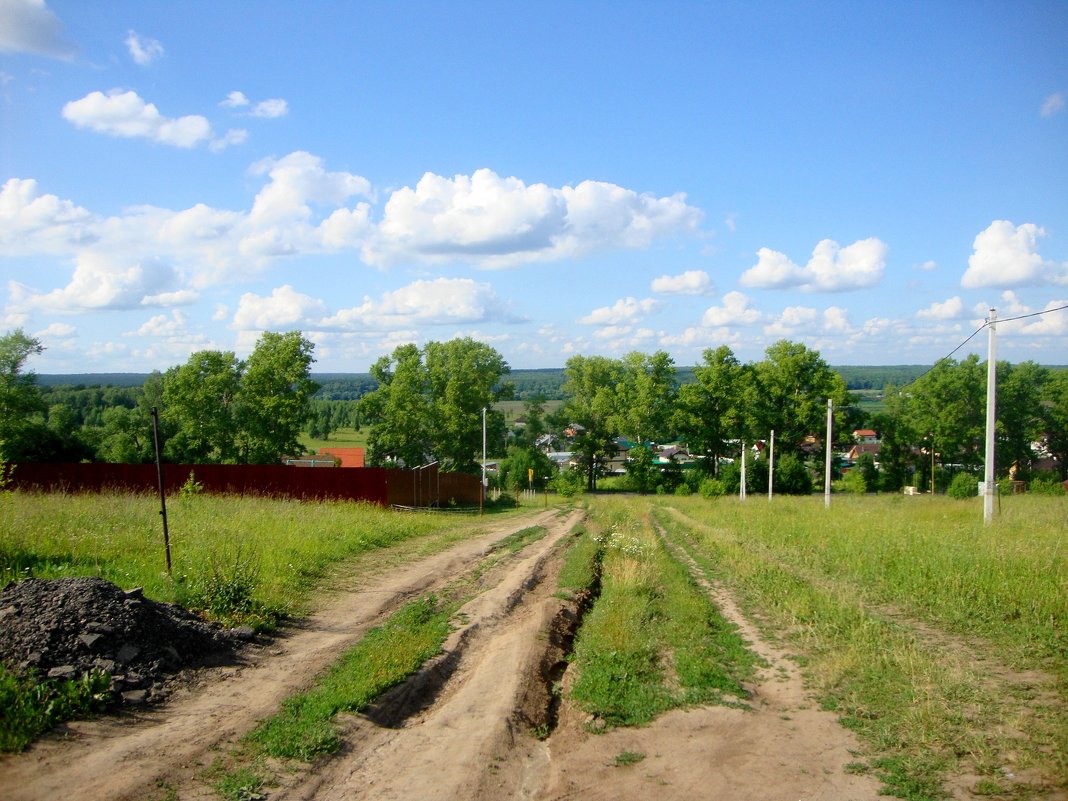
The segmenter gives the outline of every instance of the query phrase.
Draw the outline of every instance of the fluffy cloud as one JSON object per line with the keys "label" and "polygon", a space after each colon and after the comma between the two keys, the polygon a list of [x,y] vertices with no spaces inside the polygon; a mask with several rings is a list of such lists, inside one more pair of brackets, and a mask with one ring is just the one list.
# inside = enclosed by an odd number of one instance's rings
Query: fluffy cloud
{"label": "fluffy cloud", "polygon": [[157,262],[117,263],[101,254],[87,251],[79,255],[71,281],[66,287],[46,293],[39,293],[17,284],[8,284],[13,305],[63,312],[130,309],[154,304],[149,299],[158,296],[175,281],[175,273],[168,265]]}
{"label": "fluffy cloud", "polygon": [[139,65],[146,66],[164,54],[164,48],[158,40],[142,36],[135,31],[130,30],[125,41],[131,58]]}
{"label": "fluffy cloud", "polygon": [[815,328],[815,322],[818,318],[818,311],[813,308],[798,306],[786,307],[777,318],[764,327],[764,333],[770,337],[777,338],[783,338],[794,337],[801,333],[810,331]]}
{"label": "fluffy cloud", "polygon": [[978,234],[973,242],[973,253],[969,258],[969,266],[961,280],[961,285],[967,288],[1026,286],[1040,285],[1047,283],[1068,285],[1068,262],[1058,264],[1052,261],[1044,261],[1038,251],[1038,239],[1046,235],[1045,230],[1031,222],[1017,226],[1007,220],[996,220],[986,229]]}
{"label": "fluffy cloud", "polygon": [[[41,192],[33,179],[10,178],[0,188],[0,259],[42,255],[69,257],[78,268],[69,286],[50,292],[19,288],[20,301],[70,310],[188,303],[194,290],[259,273],[278,258],[355,251],[370,265],[461,260],[479,266],[528,263],[611,247],[640,247],[659,237],[690,230],[700,213],[677,198],[653,198],[609,185],[585,183],[574,190],[525,185],[517,179],[501,179],[488,170],[453,180],[424,176],[415,190],[404,188],[390,195],[380,220],[374,219],[374,189],[364,177],[348,172],[328,170],[322,159],[303,150],[252,164],[249,174],[264,181],[247,210],[219,209],[200,203],[180,211],[150,206],[130,207],[111,217],[97,215],[71,201]],[[113,99],[137,112],[124,115],[116,110],[108,129],[150,135],[159,116],[131,92],[119,98],[98,97],[108,109]],[[706,285],[701,273],[693,272],[667,280],[677,291],[694,291]],[[656,300],[631,301],[633,310],[647,315],[655,308]],[[107,274],[98,291],[83,282],[86,274]],[[167,265],[167,281],[151,283],[158,265]],[[158,257],[149,271],[142,259],[146,252]],[[77,105],[70,113],[77,118],[87,107]],[[472,300],[470,289],[461,295],[464,302]],[[376,306],[374,314],[389,316]]]}
{"label": "fluffy cloud", "polygon": [[297,151],[279,159],[264,159],[249,168],[252,175],[267,175],[270,182],[256,195],[249,217],[254,224],[266,224],[290,220],[306,220],[312,217],[311,203],[332,206],[341,204],[354,195],[370,196],[371,184],[364,178],[347,172],[328,172],[321,159],[305,151]]}
{"label": "fluffy cloud", "polygon": [[631,296],[617,301],[613,305],[596,309],[586,316],[579,319],[580,323],[596,325],[622,325],[635,322],[649,315],[659,307],[659,303],[652,299],[637,300]]}
{"label": "fluffy cloud", "polygon": [[145,138],[165,145],[188,149],[207,142],[216,150],[244,141],[246,133],[232,130],[222,137],[216,138],[209,121],[204,116],[194,115],[172,118],[162,115],[154,104],[145,102],[136,92],[113,89],[106,94],[99,91],[91,92],[81,99],[65,103],[62,112],[63,116],[74,125],[107,135],[123,138]]}
{"label": "fluffy cloud", "polygon": [[875,286],[881,281],[885,268],[888,246],[876,238],[867,238],[842,248],[834,240],[824,239],[817,244],[809,261],[804,267],[795,264],[783,253],[765,248],[758,250],[758,263],[741,275],[740,283],[747,287],[783,289],[798,288],[807,292],[828,292],[847,291]]}
{"label": "fluffy cloud", "polygon": [[724,295],[722,305],[710,307],[703,315],[702,324],[706,327],[733,326],[743,326],[752,325],[760,322],[764,316],[757,310],[750,307],[748,297],[739,291],[733,291]]}
{"label": "fluffy cloud", "polygon": [[280,98],[273,98],[261,101],[253,105],[251,100],[242,92],[236,90],[230,92],[224,100],[219,103],[221,107],[236,109],[251,107],[247,115],[268,119],[281,117],[287,115],[289,110],[287,100]]}
{"label": "fluffy cloud", "polygon": [[653,280],[651,284],[652,291],[663,294],[690,295],[714,295],[714,286],[707,272],[696,271],[687,271],[677,276],[663,275]]}
{"label": "fluffy cloud", "polygon": [[36,180],[10,178],[0,188],[0,254],[12,256],[28,255],[38,253],[61,254],[95,240],[97,236],[94,230],[98,220],[87,210],[51,194],[39,194]]}
{"label": "fluffy cloud", "polygon": [[227,97],[218,105],[229,108],[242,108],[249,105],[250,101],[243,92],[234,90],[230,92]]}
{"label": "fluffy cloud", "polygon": [[393,193],[385,207],[377,241],[365,248],[364,257],[369,263],[386,264],[413,259],[432,263],[466,259],[488,268],[506,267],[528,262],[571,257],[602,249],[646,247],[658,237],[695,230],[702,216],[699,210],[686,204],[684,195],[658,198],[602,182],[585,181],[574,187],[552,188],[544,184],[528,185],[516,177],[502,178],[489,169],[479,169],[472,176],[458,175],[451,179],[427,172],[413,188],[405,187]]}
{"label": "fluffy cloud", "polygon": [[916,317],[921,319],[942,320],[961,319],[964,315],[964,304],[962,300],[959,296],[955,296],[943,302],[934,302],[928,307],[916,313]]}
{"label": "fluffy cloud", "polygon": [[286,100],[279,98],[272,98],[260,102],[255,105],[251,112],[252,116],[256,117],[272,119],[281,117],[288,114],[288,104]]}
{"label": "fluffy cloud", "polygon": [[384,293],[378,302],[367,297],[361,306],[343,310],[322,322],[322,327],[349,330],[382,330],[397,329],[415,324],[471,324],[489,322],[520,322],[519,318],[509,312],[504,303],[489,285],[468,279],[452,279],[440,278],[432,281],[421,280],[391,292]]}
{"label": "fluffy cloud", "polygon": [[234,318],[234,326],[239,329],[249,329],[262,330],[273,328],[296,327],[307,324],[316,324],[328,314],[327,307],[322,301],[297,292],[288,284],[273,290],[269,297],[262,297],[248,292],[241,296]]}
{"label": "fluffy cloud", "polygon": [[67,60],[73,57],[75,48],[66,38],[62,23],[46,5],[44,0],[0,0],[0,17],[4,21],[0,28],[0,52],[25,52]]}

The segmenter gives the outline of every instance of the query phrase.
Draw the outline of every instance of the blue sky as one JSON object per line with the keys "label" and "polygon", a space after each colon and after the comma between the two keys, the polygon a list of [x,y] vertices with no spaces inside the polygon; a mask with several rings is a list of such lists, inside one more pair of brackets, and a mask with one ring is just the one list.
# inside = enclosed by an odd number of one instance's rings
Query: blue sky
{"label": "blue sky", "polygon": [[[928,363],[948,353],[980,325],[992,305],[1003,319],[1068,305],[1068,3],[1054,2],[795,3],[585,2],[564,3],[114,2],[0,0],[0,332],[20,326],[48,348],[30,367],[42,373],[164,370],[206,347],[248,353],[262,331],[301,330],[316,342],[317,371],[360,372],[399,344],[470,336],[495,346],[513,367],[559,367],[571,356],[667,350],[679,365],[697,364],[704,349],[727,343],[743,361],[760,359],[766,346],[783,337],[817,348],[831,364]],[[999,325],[998,358],[1068,364],[1068,310]],[[985,353],[985,335],[961,351]]]}

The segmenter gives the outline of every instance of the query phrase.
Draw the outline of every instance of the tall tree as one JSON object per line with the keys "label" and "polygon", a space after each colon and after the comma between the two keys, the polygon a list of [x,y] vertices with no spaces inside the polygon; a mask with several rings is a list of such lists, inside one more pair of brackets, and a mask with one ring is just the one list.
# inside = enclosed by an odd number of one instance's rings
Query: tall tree
{"label": "tall tree", "polygon": [[740,364],[730,348],[726,345],[704,351],[702,364],[694,368],[695,383],[683,385],[679,390],[678,401],[675,414],[675,423],[680,433],[687,441],[691,452],[703,455],[702,468],[708,473],[717,475],[719,459],[733,451],[728,442],[741,438],[746,415],[743,401],[749,368]]}
{"label": "tall tree", "polygon": [[1068,370],[1051,371],[1045,386],[1042,407],[1042,417],[1045,430],[1047,445],[1052,454],[1058,460],[1061,480],[1068,479]]}
{"label": "tall tree", "polygon": [[569,422],[579,425],[575,432],[574,448],[579,454],[587,479],[587,487],[592,490],[596,488],[597,473],[604,460],[616,452],[614,440],[618,433],[612,424],[617,420],[615,388],[623,378],[623,368],[620,362],[606,357],[576,355],[566,363],[564,392],[568,399],[563,408],[569,416]]}
{"label": "tall tree", "polygon": [[492,426],[497,437],[504,432],[503,416],[491,409],[495,402],[511,396],[511,384],[500,385],[501,378],[511,370],[503,357],[492,347],[468,337],[441,342],[428,342],[424,354],[431,398],[432,430],[432,445],[435,456],[446,470],[473,472],[477,471],[482,441],[482,410],[487,409],[487,426]]}
{"label": "tall tree", "polygon": [[839,411],[835,416],[835,430],[840,432],[845,417],[842,411],[850,401],[844,380],[828,366],[818,352],[800,343],[781,340],[767,348],[764,360],[754,366],[755,382],[742,393],[750,412],[747,438],[765,438],[772,429],[776,432],[776,448],[784,453],[798,452],[807,435],[825,432],[827,400],[831,400]]}
{"label": "tall tree", "polygon": [[[373,424],[369,440],[371,464],[383,464],[398,461],[410,467],[437,460],[445,470],[478,471],[482,442],[482,413],[510,391],[510,385],[500,386],[500,379],[509,369],[502,356],[492,347],[465,337],[443,343],[429,342],[422,351],[413,344],[399,346],[391,356],[379,359],[370,371],[379,383],[377,389],[363,396],[360,403],[361,413]],[[487,416],[488,435],[495,441],[500,439],[504,430],[503,416],[491,410]]]}
{"label": "tall tree", "polygon": [[369,438],[369,463],[378,466],[395,463],[413,467],[426,463],[431,450],[430,427],[429,382],[418,346],[409,343],[397,347],[389,357],[383,356],[372,365],[371,374],[378,382],[378,387],[360,398],[360,412],[372,423]]}
{"label": "tall tree", "polygon": [[950,359],[942,359],[929,371],[911,384],[908,388],[904,408],[916,437],[941,456],[941,462],[975,466],[982,462],[985,421],[985,366],[980,364],[978,356],[972,354],[960,362]]}
{"label": "tall tree", "polygon": [[26,335],[20,327],[0,337],[0,460],[20,461],[33,456],[34,446],[34,432],[42,428],[45,406],[36,383],[35,372],[26,369],[26,362],[32,356],[42,353],[44,349],[39,340]]}
{"label": "tall tree", "polygon": [[265,332],[259,339],[244,368],[234,417],[239,431],[237,444],[241,462],[256,464],[277,463],[284,455],[298,455],[301,451],[299,436],[308,413],[308,403],[319,386],[309,377],[315,345],[298,331],[283,333]]}
{"label": "tall tree", "polygon": [[650,356],[636,351],[628,354],[620,361],[621,379],[615,388],[615,414],[611,424],[624,436],[640,445],[647,441],[660,439],[667,434],[677,394],[675,378],[674,362],[666,352],[658,351]]}
{"label": "tall tree", "polygon": [[1026,470],[1034,456],[1031,445],[1041,437],[1044,426],[1042,401],[1044,388],[1049,379],[1049,370],[1029,360],[1015,365],[1005,362],[997,362],[996,393],[997,448],[996,457],[999,473],[1006,473],[1015,462]]}
{"label": "tall tree", "polygon": [[235,409],[241,379],[242,365],[233,352],[206,350],[192,354],[184,365],[172,368],[164,374],[161,417],[167,429],[165,451],[169,461],[189,463],[231,463],[237,459],[237,424]]}

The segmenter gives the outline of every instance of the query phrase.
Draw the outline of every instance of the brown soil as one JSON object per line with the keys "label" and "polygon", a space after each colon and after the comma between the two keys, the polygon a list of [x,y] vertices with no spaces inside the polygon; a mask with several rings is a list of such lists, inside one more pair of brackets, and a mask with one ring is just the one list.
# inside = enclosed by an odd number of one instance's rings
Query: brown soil
{"label": "brown soil", "polygon": [[721,590],[707,588],[768,664],[751,687],[748,708],[705,707],[673,712],[644,727],[592,734],[585,716],[567,704],[554,709],[553,683],[568,683],[564,659],[579,611],[578,602],[553,596],[561,544],[581,515],[548,512],[532,515],[436,555],[384,570],[372,583],[337,590],[319,612],[266,647],[244,651],[241,664],[201,671],[199,685],[175,694],[161,706],[68,726],[19,755],[0,758],[0,798],[9,801],[66,797],[81,799],[213,799],[205,780],[208,766],[225,750],[407,598],[437,588],[466,573],[506,534],[535,523],[548,527],[548,535],[498,564],[479,579],[483,591],[462,610],[463,625],[452,633],[442,656],[365,713],[343,719],[343,752],[294,773],[280,771],[281,784],[264,791],[269,799],[618,799],[825,799],[836,801],[878,798],[877,781],[845,770],[858,743],[808,697],[794,663],[764,641]]}

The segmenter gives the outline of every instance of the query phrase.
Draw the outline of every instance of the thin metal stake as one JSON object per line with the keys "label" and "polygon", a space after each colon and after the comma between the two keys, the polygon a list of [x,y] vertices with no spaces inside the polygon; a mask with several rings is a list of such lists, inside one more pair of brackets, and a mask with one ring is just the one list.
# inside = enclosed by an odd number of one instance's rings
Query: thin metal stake
{"label": "thin metal stake", "polygon": [[166,560],[166,568],[169,576],[172,572],[172,567],[166,507],[161,454],[159,439],[158,416],[157,408],[153,405],[151,412],[153,423],[153,437],[157,470],[159,492],[161,507],[160,513],[162,518]]}

